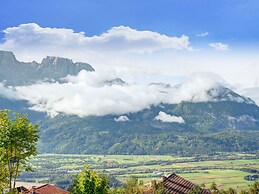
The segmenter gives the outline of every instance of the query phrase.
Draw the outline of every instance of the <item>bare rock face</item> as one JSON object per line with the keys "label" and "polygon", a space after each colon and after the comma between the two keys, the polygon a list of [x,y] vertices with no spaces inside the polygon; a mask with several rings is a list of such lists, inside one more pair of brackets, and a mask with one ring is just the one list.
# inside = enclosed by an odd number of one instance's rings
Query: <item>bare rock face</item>
{"label": "bare rock face", "polygon": [[10,62],[14,63],[17,62],[17,61],[14,54],[12,52],[6,51],[0,51],[0,63],[12,63]]}
{"label": "bare rock face", "polygon": [[29,63],[19,62],[13,53],[8,51],[0,51],[0,82],[4,82],[8,85],[24,85],[36,82],[36,81],[46,79],[53,80],[57,80],[68,75],[76,75],[82,70],[90,71],[94,71],[94,68],[90,65],[86,63],[77,62],[75,63],[70,59],[58,57],[54,57],[48,56],[42,60],[41,64],[34,61]]}

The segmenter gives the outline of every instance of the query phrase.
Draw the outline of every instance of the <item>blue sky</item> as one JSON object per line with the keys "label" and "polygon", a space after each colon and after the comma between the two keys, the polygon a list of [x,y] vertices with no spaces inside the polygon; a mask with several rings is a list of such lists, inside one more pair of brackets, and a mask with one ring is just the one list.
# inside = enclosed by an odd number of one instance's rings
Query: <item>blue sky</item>
{"label": "blue sky", "polygon": [[[87,74],[82,71],[78,76],[70,78],[71,83],[67,84],[52,83],[44,83],[27,87],[14,88],[14,91],[23,96],[28,96],[25,99],[36,105],[35,109],[41,109],[41,103],[37,108],[37,103],[47,100],[47,110],[57,111],[52,107],[69,109],[70,111],[79,110],[82,102],[89,98],[97,101],[88,104],[94,104],[92,109],[87,106],[82,111],[86,115],[101,111],[107,111],[106,104],[98,110],[99,101],[113,99],[114,103],[110,108],[112,111],[126,109],[132,111],[133,107],[143,108],[151,104],[161,102],[179,102],[179,100],[187,100],[195,94],[204,95],[204,90],[215,86],[219,80],[226,86],[241,94],[251,97],[259,106],[259,57],[258,53],[259,43],[259,0],[123,0],[27,0],[1,0],[0,23],[0,50],[8,50],[13,52],[19,61],[31,61],[35,60],[40,63],[45,56],[56,56],[69,58],[75,61],[88,62],[95,68],[96,72]],[[163,96],[142,84],[147,85],[152,82],[175,84],[184,83],[184,89],[175,93],[168,92],[169,96]],[[98,81],[117,77],[121,78],[131,85],[117,89],[100,87]],[[64,99],[64,104],[60,104],[59,99]],[[97,81],[97,87],[93,86],[93,81]],[[118,103],[118,98],[122,98],[122,104]],[[120,108],[121,104],[128,105]],[[72,104],[80,107],[71,107]],[[37,96],[41,94],[48,96]],[[80,113],[68,112],[74,114]]]}
{"label": "blue sky", "polygon": [[250,43],[257,44],[259,41],[259,2],[255,0],[200,0],[196,1],[190,0],[132,0],[128,1],[114,0],[90,0],[46,0],[42,1],[28,0],[9,0],[1,2],[0,22],[1,30],[10,27],[26,23],[36,23],[43,27],[68,28],[74,29],[77,32],[84,31],[90,36],[102,33],[114,26],[124,25],[139,30],[147,30],[154,31],[171,36],[185,34],[191,37],[193,42],[201,42],[202,44],[203,39],[197,38],[197,34],[208,32],[207,40],[222,41],[234,44],[246,45]]}

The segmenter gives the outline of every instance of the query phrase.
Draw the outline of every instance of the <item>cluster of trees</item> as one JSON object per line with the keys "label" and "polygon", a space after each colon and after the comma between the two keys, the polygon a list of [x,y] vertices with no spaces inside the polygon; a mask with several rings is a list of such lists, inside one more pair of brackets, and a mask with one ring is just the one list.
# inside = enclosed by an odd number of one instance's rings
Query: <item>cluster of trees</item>
{"label": "cluster of trees", "polygon": [[69,190],[71,194],[106,194],[109,188],[109,182],[108,178],[101,173],[97,173],[96,171],[92,170],[90,170],[88,165],[86,165],[82,171],[77,175],[76,175],[72,185],[71,186]]}
{"label": "cluster of trees", "polygon": [[0,193],[4,191],[9,190],[10,193],[13,192],[16,185],[16,180],[19,175],[24,171],[29,171],[32,169],[28,163],[28,159],[33,156],[37,155],[37,144],[39,137],[39,133],[38,126],[31,123],[27,116],[17,113],[12,113],[8,110],[0,110]]}
{"label": "cluster of trees", "polygon": [[152,181],[150,187],[145,187],[143,181],[139,181],[137,177],[133,177],[120,187],[110,188],[109,183],[109,179],[103,173],[99,173],[93,170],[90,170],[88,165],[86,165],[82,171],[77,175],[75,177],[72,184],[69,189],[69,193],[74,194],[140,194],[146,192],[154,194],[163,194],[163,187],[161,182],[159,183],[155,181]]}

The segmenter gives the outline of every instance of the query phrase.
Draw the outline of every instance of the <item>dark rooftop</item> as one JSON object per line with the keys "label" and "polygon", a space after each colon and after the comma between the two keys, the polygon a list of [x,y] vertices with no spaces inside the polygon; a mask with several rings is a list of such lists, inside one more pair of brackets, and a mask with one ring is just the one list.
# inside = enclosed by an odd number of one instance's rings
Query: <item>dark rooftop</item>
{"label": "dark rooftop", "polygon": [[[174,173],[168,177],[164,177],[163,182],[164,189],[166,194],[186,194],[191,190],[197,186],[193,183],[179,176]],[[202,194],[211,194],[210,190],[208,189],[202,188],[201,193]]]}

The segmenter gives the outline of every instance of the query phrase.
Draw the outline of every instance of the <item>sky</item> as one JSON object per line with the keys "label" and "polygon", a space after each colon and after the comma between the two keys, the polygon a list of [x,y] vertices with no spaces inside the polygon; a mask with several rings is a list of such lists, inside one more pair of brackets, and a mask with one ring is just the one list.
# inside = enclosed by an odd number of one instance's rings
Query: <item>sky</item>
{"label": "sky", "polygon": [[187,34],[192,37],[198,34],[209,32],[210,36],[209,39],[215,41],[220,41],[232,43],[237,42],[247,44],[247,43],[258,42],[259,25],[257,21],[259,16],[258,11],[259,6],[258,1],[254,0],[244,1],[246,0],[209,0],[199,0],[195,1],[189,0],[132,0],[128,1],[112,0],[105,1],[99,0],[47,0],[43,1],[25,0],[21,1],[15,0],[1,1],[2,8],[0,15],[0,21],[2,30],[8,27],[16,26],[26,23],[36,23],[43,27],[60,28],[67,28],[75,30],[77,32],[84,31],[90,36],[101,34],[112,27],[121,25],[140,30],[148,30],[157,32],[171,36],[178,36],[182,34]]}
{"label": "sky", "polygon": [[[111,74],[115,77],[119,77],[129,83],[147,84],[153,82],[162,82],[174,85],[184,82],[198,72],[207,72],[206,76],[214,74],[218,76],[232,89],[253,99],[259,104],[259,56],[258,52],[259,46],[259,2],[255,0],[199,0],[195,1],[187,0],[130,0],[126,1],[116,0],[108,0],[104,1],[98,0],[47,0],[43,1],[27,0],[10,0],[1,2],[0,25],[0,50],[8,50],[14,52],[18,60],[27,62],[35,60],[40,63],[45,56],[57,56],[69,58],[75,61],[88,62],[95,68],[98,75]],[[28,88],[15,88],[22,93],[22,89],[26,92]],[[38,84],[36,88],[46,87]],[[29,90],[35,89],[33,85]],[[154,103],[161,102],[156,99]],[[134,91],[135,87],[128,90]],[[198,73],[199,76],[205,73]]]}

